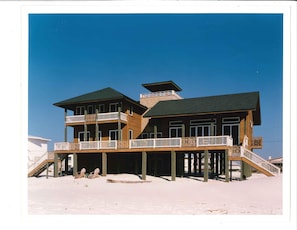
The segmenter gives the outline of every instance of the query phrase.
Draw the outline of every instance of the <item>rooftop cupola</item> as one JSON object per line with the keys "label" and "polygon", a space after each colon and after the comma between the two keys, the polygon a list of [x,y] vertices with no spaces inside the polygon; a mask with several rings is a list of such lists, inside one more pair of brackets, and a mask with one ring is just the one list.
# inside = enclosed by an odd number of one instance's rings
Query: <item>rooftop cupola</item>
{"label": "rooftop cupola", "polygon": [[178,92],[182,90],[177,84],[170,80],[170,81],[159,82],[142,84],[143,87],[150,91],[149,93],[141,94],[140,95],[140,102],[143,106],[144,105],[150,109],[152,107],[158,102],[161,101],[173,100],[182,99],[176,92]]}

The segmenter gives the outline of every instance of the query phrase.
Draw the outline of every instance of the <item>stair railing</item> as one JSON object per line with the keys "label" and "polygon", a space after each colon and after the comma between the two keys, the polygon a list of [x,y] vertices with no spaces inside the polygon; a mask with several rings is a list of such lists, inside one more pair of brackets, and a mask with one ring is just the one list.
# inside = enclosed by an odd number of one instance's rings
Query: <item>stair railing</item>
{"label": "stair railing", "polygon": [[49,157],[51,153],[52,152],[45,152],[38,160],[34,162],[30,165],[29,164],[28,171],[29,172],[30,172],[34,169],[45,160],[48,159],[49,159]]}
{"label": "stair railing", "polygon": [[265,169],[273,174],[280,174],[280,168],[272,164],[258,155],[247,149],[243,147],[241,147],[241,156],[246,158],[259,166]]}

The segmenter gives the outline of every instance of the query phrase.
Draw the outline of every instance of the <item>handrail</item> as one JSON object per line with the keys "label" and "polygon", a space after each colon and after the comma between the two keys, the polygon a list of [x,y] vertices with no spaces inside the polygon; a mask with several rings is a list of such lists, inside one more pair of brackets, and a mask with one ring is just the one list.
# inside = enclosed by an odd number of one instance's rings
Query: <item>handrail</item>
{"label": "handrail", "polygon": [[250,160],[257,165],[261,167],[274,174],[278,174],[280,173],[280,169],[276,166],[272,164],[258,155],[247,149],[243,147],[241,147],[241,156],[247,158],[249,160]]}
{"label": "handrail", "polygon": [[41,156],[40,157],[37,161],[36,161],[32,163],[32,164],[28,166],[28,172],[32,171],[34,169],[45,160],[49,159],[53,159],[51,157],[51,153],[53,152],[46,152]]}

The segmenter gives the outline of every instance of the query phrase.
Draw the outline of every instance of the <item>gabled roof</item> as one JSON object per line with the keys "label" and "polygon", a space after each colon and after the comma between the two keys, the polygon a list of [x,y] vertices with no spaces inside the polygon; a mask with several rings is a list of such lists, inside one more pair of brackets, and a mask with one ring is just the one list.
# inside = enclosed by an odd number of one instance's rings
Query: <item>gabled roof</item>
{"label": "gabled roof", "polygon": [[159,117],[165,117],[195,115],[199,115],[213,113],[223,113],[232,112],[253,111],[254,123],[256,125],[261,125],[259,92],[249,92],[251,93],[230,94],[226,95],[214,96],[195,98],[175,100],[161,101],[159,102],[146,113],[143,117],[150,117],[154,118]]}
{"label": "gabled roof", "polygon": [[103,89],[85,94],[65,100],[55,103],[53,104],[56,106],[69,109],[73,109],[73,106],[75,106],[79,104],[83,104],[90,103],[107,101],[112,100],[119,100],[124,99],[129,101],[134,104],[135,104],[144,109],[148,109],[146,107],[142,105],[138,102],[113,89],[109,87]]}
{"label": "gabled roof", "polygon": [[151,83],[142,84],[142,86],[152,92],[163,91],[172,90],[177,91],[177,92],[182,90],[177,84],[170,80],[170,81],[159,82]]}

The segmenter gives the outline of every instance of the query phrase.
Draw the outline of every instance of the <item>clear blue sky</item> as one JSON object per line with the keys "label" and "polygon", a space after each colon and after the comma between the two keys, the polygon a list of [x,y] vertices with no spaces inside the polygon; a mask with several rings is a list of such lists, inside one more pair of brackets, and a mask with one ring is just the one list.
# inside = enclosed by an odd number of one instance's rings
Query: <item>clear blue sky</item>
{"label": "clear blue sky", "polygon": [[262,124],[254,128],[254,136],[263,136],[263,149],[255,151],[265,158],[269,156],[277,157],[282,155],[282,85],[283,19],[281,14],[158,14],[140,14],[116,15],[112,14],[96,15],[35,15],[29,16],[29,118],[28,129],[29,135],[40,136],[51,139],[48,149],[53,150],[53,143],[63,141],[64,137],[64,109],[52,105],[56,102],[107,87],[111,87],[138,101],[140,93],[147,92],[140,84],[149,82],[172,80],[178,84],[183,90],[180,94],[185,98],[255,91],[260,91]]}

